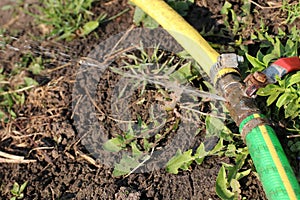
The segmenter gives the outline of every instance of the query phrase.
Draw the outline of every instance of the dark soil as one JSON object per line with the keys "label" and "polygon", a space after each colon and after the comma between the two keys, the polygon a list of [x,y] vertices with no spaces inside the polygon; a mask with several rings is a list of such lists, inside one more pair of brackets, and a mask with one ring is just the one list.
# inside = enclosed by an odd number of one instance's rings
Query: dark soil
{"label": "dark soil", "polygon": [[[113,16],[129,7],[129,11],[113,20],[101,25],[96,31],[99,39],[92,34],[84,38],[77,38],[70,42],[44,40],[36,40],[32,38],[40,37],[41,31],[32,18],[20,10],[1,11],[0,26],[8,30],[7,34],[15,36],[20,39],[12,42],[13,47],[22,48],[25,41],[30,41],[30,45],[39,49],[41,47],[53,50],[54,56],[42,74],[34,77],[41,85],[28,92],[25,104],[18,109],[18,117],[10,122],[0,125],[0,151],[23,156],[37,161],[29,164],[0,164],[0,199],[7,199],[11,197],[10,191],[14,182],[22,183],[28,181],[24,199],[183,199],[219,199],[215,191],[216,177],[223,162],[232,163],[228,158],[212,157],[206,158],[202,165],[194,165],[187,171],[182,171],[176,175],[167,173],[164,169],[156,170],[150,172],[132,174],[126,177],[116,178],[112,176],[112,169],[94,159],[81,143],[82,136],[76,128],[72,106],[79,100],[71,98],[75,79],[80,65],[73,61],[78,58],[87,56],[93,50],[95,45],[115,34],[129,30],[132,26],[133,7],[127,4],[127,0],[107,0],[94,4],[93,11],[96,15],[103,12],[108,13],[108,17]],[[224,1],[199,1],[192,6],[186,19],[196,28],[200,31],[204,28],[208,30],[214,28],[216,32],[223,28],[220,12]],[[253,27],[259,27],[261,17],[265,20],[265,24],[270,27],[270,31],[275,33],[279,25],[284,30],[291,28],[281,24],[284,19],[279,9],[262,9],[253,5],[263,17],[253,14],[252,25],[246,32],[244,37],[249,37]],[[100,92],[98,99],[99,107],[104,116],[110,115],[111,106],[108,101],[114,84],[119,77],[113,77],[108,71],[99,85]],[[242,196],[248,199],[266,199],[258,178],[252,173],[241,181]],[[11,69],[20,59],[24,53],[10,50],[0,52],[0,63],[7,70]],[[146,112],[155,94],[150,93],[144,97],[149,101],[144,107],[132,107],[134,113],[141,114],[142,118],[147,118]],[[108,131],[118,131],[111,118],[97,118]],[[226,38],[221,40],[207,36],[208,40],[223,43],[235,40],[233,38]],[[231,1],[238,13],[240,1]],[[0,6],[14,3],[9,0],[5,0],[0,2]],[[30,6],[33,1],[26,1],[26,6]],[[59,51],[70,56],[60,56]],[[261,6],[266,6],[262,0]],[[140,99],[135,97],[132,101]],[[175,117],[170,114],[169,118]]]}

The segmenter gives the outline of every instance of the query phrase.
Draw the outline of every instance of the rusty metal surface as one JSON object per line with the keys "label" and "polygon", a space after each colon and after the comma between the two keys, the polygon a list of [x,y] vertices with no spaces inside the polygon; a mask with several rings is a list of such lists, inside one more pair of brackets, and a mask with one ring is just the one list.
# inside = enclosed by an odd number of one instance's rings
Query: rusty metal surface
{"label": "rusty metal surface", "polygon": [[251,120],[244,125],[242,130],[241,135],[245,142],[245,139],[247,135],[252,129],[261,125],[270,125],[269,121],[267,119],[263,118],[255,118]]}
{"label": "rusty metal surface", "polygon": [[245,92],[248,97],[255,97],[255,94],[258,89],[264,87],[268,84],[268,80],[266,75],[264,73],[258,72],[254,72],[253,74],[250,74],[245,78],[244,82],[246,85]]}
{"label": "rusty metal surface", "polygon": [[216,87],[219,93],[226,99],[226,103],[225,104],[231,116],[238,126],[244,118],[252,114],[256,113],[260,113],[260,112],[255,103],[254,99],[245,95],[245,85],[241,82],[241,77],[235,74],[227,74],[227,75],[218,80],[216,84]]}

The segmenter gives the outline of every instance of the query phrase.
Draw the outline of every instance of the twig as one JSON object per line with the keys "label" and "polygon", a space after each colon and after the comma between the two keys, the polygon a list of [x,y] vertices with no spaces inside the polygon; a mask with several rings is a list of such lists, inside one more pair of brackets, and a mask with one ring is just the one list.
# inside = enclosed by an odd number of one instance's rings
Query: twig
{"label": "twig", "polygon": [[117,14],[111,17],[106,20],[102,21],[104,22],[107,22],[115,19],[119,17],[130,10],[131,9],[127,8]]}
{"label": "twig", "polygon": [[102,111],[101,110],[96,103],[92,98],[86,87],[84,88],[86,93],[88,97],[99,113],[103,116],[105,116],[110,119],[117,122],[126,123],[137,122],[135,121],[127,121],[116,119],[112,117],[105,115],[106,114]]}
{"label": "twig", "polygon": [[123,177],[125,178],[132,174],[134,172],[143,165],[144,165],[144,163],[148,161],[151,157],[154,151],[154,148],[152,148],[152,150],[150,154],[151,155],[146,156],[146,158],[140,163],[139,164],[138,166],[137,166],[133,169],[125,176]]}
{"label": "twig", "polygon": [[1,96],[8,94],[16,93],[28,90],[36,86],[32,85],[30,86],[29,86],[16,90],[8,91],[0,93],[0,97]]}
{"label": "twig", "polygon": [[300,135],[288,135],[287,138],[296,138],[300,137]]}
{"label": "twig", "polygon": [[29,151],[29,155],[32,151],[47,150],[51,150],[55,148],[53,147],[37,147],[32,149]]}
{"label": "twig", "polygon": [[248,1],[253,4],[262,9],[272,9],[281,7],[283,5],[278,6],[274,6],[270,7],[261,6],[261,5],[251,0]]}
{"label": "twig", "polygon": [[24,160],[24,156],[18,156],[10,154],[0,151],[0,156],[8,159],[19,160]]}
{"label": "twig", "polygon": [[9,163],[22,164],[26,164],[36,162],[36,160],[16,160],[10,159],[0,158],[0,163]]}
{"label": "twig", "polygon": [[106,61],[106,58],[111,56],[111,55],[115,54],[115,51],[118,45],[127,37],[130,32],[131,31],[132,31],[135,26],[132,25],[125,33],[118,41],[112,49],[110,53],[106,56],[104,58]]}
{"label": "twig", "polygon": [[24,156],[19,156],[10,154],[0,151],[0,163],[27,163],[36,162],[36,160],[25,160]]}
{"label": "twig", "polygon": [[5,24],[3,25],[3,29],[7,29],[18,20],[20,16],[18,14],[17,16],[13,18]]}
{"label": "twig", "polygon": [[95,161],[96,160],[91,157],[85,154],[79,150],[76,150],[75,154],[76,153],[77,154],[85,160],[91,164],[99,168],[102,167]]}
{"label": "twig", "polygon": [[202,112],[198,110],[196,110],[192,108],[191,108],[181,105],[178,106],[182,109],[183,109],[191,111],[205,116],[209,116],[221,119],[226,119],[226,118],[225,116],[221,116],[209,113]]}
{"label": "twig", "polygon": [[73,119],[74,116],[76,111],[77,111],[79,103],[83,100],[82,99],[83,95],[80,95],[77,102],[76,103],[73,110],[72,114],[70,118]]}
{"label": "twig", "polygon": [[55,68],[51,69],[49,69],[48,68],[47,73],[51,73],[58,70],[62,69],[71,65],[71,63],[68,63],[64,64]]}
{"label": "twig", "polygon": [[[259,4],[251,0],[248,1],[253,4],[262,9],[272,9],[281,8],[283,6],[282,3],[277,3],[275,4],[279,4],[277,5],[266,7],[267,6],[262,6]],[[299,3],[300,2],[294,2],[289,5],[295,5]],[[270,2],[269,4],[271,4]]]}

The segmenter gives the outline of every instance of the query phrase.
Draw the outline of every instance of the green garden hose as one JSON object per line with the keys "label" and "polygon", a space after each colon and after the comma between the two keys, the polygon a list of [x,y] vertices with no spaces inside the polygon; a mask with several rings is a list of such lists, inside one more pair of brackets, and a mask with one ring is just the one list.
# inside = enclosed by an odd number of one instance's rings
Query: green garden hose
{"label": "green garden hose", "polygon": [[162,0],[130,0],[154,19],[173,36],[192,57],[200,64],[204,71],[208,74],[213,71],[211,78],[214,82],[216,88],[223,96],[226,100],[226,106],[229,111],[231,116],[240,128],[240,132],[246,143],[255,166],[258,173],[268,199],[273,200],[279,200],[288,199],[293,200],[300,199],[300,191],[299,184],[273,129],[268,124],[256,106],[253,99],[245,96],[244,85],[238,72],[236,64],[238,59],[234,60],[232,56],[224,57],[225,62],[222,63],[222,55],[220,56],[195,29],[191,26],[166,3]]}
{"label": "green garden hose", "polygon": [[[299,184],[289,163],[278,139],[273,129],[268,125],[260,125],[253,128],[247,135],[245,139],[248,148],[252,159],[255,165],[257,171],[262,182],[264,190],[267,195],[268,199],[279,199],[277,200],[289,199],[293,200],[296,199],[300,199],[299,188]],[[265,119],[264,115],[257,114],[253,114],[244,119],[240,125],[240,133],[245,126],[253,120],[260,119]]]}

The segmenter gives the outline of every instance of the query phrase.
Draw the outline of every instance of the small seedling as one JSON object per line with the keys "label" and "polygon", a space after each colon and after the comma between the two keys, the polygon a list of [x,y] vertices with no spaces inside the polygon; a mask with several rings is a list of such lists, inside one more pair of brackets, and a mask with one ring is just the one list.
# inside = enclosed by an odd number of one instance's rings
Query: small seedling
{"label": "small seedling", "polygon": [[251,6],[250,2],[246,1],[243,1],[244,3],[242,7],[241,8],[242,13],[241,14],[237,14],[234,10],[232,4],[227,1],[226,0],[221,10],[221,14],[224,15],[224,24],[227,28],[234,36],[238,35],[242,35],[243,30],[250,24],[252,19],[251,20],[250,6]]}
{"label": "small seedling", "polygon": [[13,188],[11,190],[11,194],[14,196],[9,199],[12,200],[23,199],[24,197],[24,191],[28,183],[27,181],[25,182],[20,186],[16,181],[13,185]]}
{"label": "small seedling", "polygon": [[234,200],[241,199],[240,194],[241,193],[239,180],[244,177],[248,175],[251,171],[251,169],[248,169],[240,172],[240,171],[243,166],[248,155],[248,152],[246,148],[242,148],[236,156],[235,161],[236,165],[225,164],[225,163],[222,165],[217,178],[216,183],[216,192],[218,196],[222,199]]}
{"label": "small seedling", "polygon": [[167,164],[166,165],[166,169],[169,173],[178,174],[179,170],[179,169],[184,170],[188,170],[190,166],[194,161],[198,164],[200,165],[207,156],[216,155],[221,152],[221,151],[224,147],[223,143],[223,139],[221,138],[215,147],[210,151],[206,151],[203,143],[198,147],[195,154],[194,155],[192,149],[190,149],[182,153],[181,150],[178,150],[175,156],[171,158]]}

